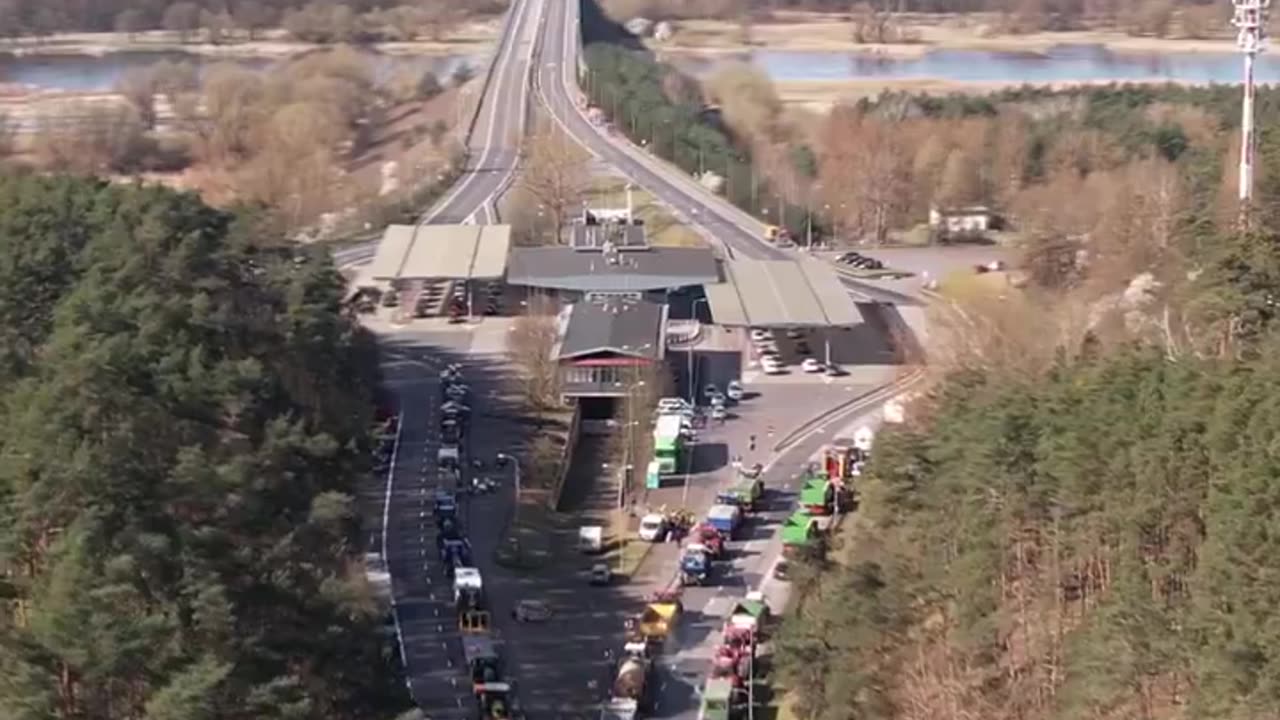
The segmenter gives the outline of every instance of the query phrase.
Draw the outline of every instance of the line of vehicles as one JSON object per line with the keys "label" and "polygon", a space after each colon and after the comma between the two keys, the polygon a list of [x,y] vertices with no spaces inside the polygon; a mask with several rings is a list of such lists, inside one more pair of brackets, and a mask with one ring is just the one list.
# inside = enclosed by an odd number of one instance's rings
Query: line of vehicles
{"label": "line of vehicles", "polygon": [[[466,402],[470,394],[459,365],[452,364],[440,372],[440,391],[439,444],[436,460],[438,481],[433,500],[433,514],[437,529],[436,540],[441,568],[446,577],[452,579],[453,599],[465,662],[476,704],[478,717],[484,720],[504,720],[521,717],[511,682],[506,677],[499,635],[491,628],[491,615],[481,571],[474,566],[470,541],[466,535],[459,512],[459,494],[463,489],[463,445],[469,427],[470,409]],[[473,476],[468,492],[480,491],[481,480]]]}

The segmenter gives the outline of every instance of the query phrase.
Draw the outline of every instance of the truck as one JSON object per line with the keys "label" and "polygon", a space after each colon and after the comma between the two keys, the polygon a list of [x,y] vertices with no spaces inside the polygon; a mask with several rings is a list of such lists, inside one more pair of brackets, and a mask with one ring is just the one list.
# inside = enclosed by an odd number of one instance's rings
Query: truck
{"label": "truck", "polygon": [[758,478],[740,476],[738,480],[728,489],[719,493],[717,497],[717,503],[738,505],[744,512],[755,512],[763,495],[764,487],[763,481]]}
{"label": "truck", "polygon": [[628,643],[624,649],[626,655],[618,665],[611,688],[609,699],[602,708],[599,720],[635,720],[646,703],[649,681],[653,665],[647,654],[646,644],[641,643]]}
{"label": "truck", "polygon": [[798,510],[788,518],[782,529],[783,556],[787,559],[793,559],[803,554],[819,549],[821,545],[821,533],[816,519],[803,510]]}
{"label": "truck", "polygon": [[471,549],[469,541],[465,539],[446,539],[440,549],[440,559],[447,575],[451,576],[455,574],[458,569],[470,566],[471,562]]}
{"label": "truck", "polygon": [[832,513],[835,506],[836,489],[833,483],[824,477],[809,477],[800,491],[800,506],[813,515],[820,516]]}
{"label": "truck", "polygon": [[437,463],[440,467],[445,468],[455,469],[460,467],[460,452],[457,445],[444,445],[439,448],[437,452]]}
{"label": "truck", "polygon": [[677,472],[684,452],[685,436],[684,432],[685,420],[683,416],[678,414],[663,414],[658,417],[653,434],[654,440],[654,459],[658,464],[657,470],[660,475],[670,475]]}
{"label": "truck", "polygon": [[707,511],[706,522],[717,530],[727,539],[733,539],[742,522],[742,511],[737,505],[718,504],[713,506]]}
{"label": "truck", "polygon": [[454,576],[454,595],[455,605],[460,618],[466,613],[474,611],[483,611],[485,607],[485,602],[482,577],[479,570],[473,567],[460,567],[455,569]]}
{"label": "truck", "polygon": [[626,620],[626,638],[628,643],[640,643],[648,647],[661,646],[677,623],[683,607],[677,591],[667,590],[653,594],[648,600],[646,607],[636,616]]}
{"label": "truck", "polygon": [[502,662],[497,643],[494,636],[489,632],[472,632],[461,635],[464,656],[472,682],[474,691],[478,693],[483,685],[500,681],[502,677]]}
{"label": "truck", "polygon": [[438,525],[445,520],[456,520],[457,508],[456,498],[452,492],[441,490],[437,490],[435,494],[433,508],[433,513]]}
{"label": "truck", "polygon": [[680,568],[680,580],[682,585],[700,585],[706,582],[709,575],[710,563],[706,547],[695,543],[687,546],[681,556],[679,564]]}

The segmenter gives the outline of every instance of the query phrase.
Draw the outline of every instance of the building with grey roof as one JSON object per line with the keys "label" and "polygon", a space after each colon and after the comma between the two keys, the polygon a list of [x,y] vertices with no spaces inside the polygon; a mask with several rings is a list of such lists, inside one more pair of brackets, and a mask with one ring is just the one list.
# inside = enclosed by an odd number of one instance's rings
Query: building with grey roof
{"label": "building with grey roof", "polygon": [[650,293],[721,282],[715,254],[708,248],[642,247],[579,248],[558,246],[552,247],[512,248],[506,273],[508,284],[578,293]]}
{"label": "building with grey roof", "polygon": [[645,376],[647,369],[664,361],[666,344],[665,333],[668,306],[642,300],[613,297],[597,301],[580,301],[565,308],[560,315],[560,339],[554,351],[559,366],[562,394],[567,398],[625,396],[637,380]]}

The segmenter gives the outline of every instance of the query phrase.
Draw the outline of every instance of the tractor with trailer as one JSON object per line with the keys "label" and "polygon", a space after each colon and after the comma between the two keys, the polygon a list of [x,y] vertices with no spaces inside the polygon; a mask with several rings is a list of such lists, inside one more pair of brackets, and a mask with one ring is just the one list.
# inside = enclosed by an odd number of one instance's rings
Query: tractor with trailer
{"label": "tractor with trailer", "polygon": [[706,547],[696,543],[691,543],[685,547],[679,561],[680,575],[680,581],[682,586],[705,584],[710,574],[711,561]]}
{"label": "tractor with trailer", "polygon": [[635,720],[647,704],[647,692],[653,668],[653,664],[648,654],[648,646],[644,643],[628,643],[624,648],[624,657],[619,663],[611,686],[610,695],[600,714],[600,720]]}

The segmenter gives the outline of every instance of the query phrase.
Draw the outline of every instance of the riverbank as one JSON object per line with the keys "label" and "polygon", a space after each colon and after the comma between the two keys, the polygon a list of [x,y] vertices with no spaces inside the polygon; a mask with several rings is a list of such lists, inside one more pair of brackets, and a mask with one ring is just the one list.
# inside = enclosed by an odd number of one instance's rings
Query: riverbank
{"label": "riverbank", "polygon": [[[899,92],[930,95],[946,95],[958,93],[981,95],[1024,85],[1023,81],[960,81],[931,78],[891,78],[855,78],[832,80],[810,80],[776,81],[774,85],[779,96],[785,104],[817,112],[825,112],[835,105],[853,103],[865,98],[874,98],[885,92]],[[1038,84],[1040,88],[1061,89],[1084,86],[1111,84],[1116,81],[1080,80]],[[1162,80],[1134,79],[1121,82],[1131,84],[1149,83],[1164,84]]]}
{"label": "riverbank", "polygon": [[[71,33],[57,34],[37,40],[17,39],[0,42],[0,53],[22,56],[57,55],[105,56],[115,53],[182,53],[214,58],[283,58],[333,46],[293,40],[284,30],[264,30],[256,40],[234,40],[215,44],[206,42],[181,42],[174,33],[163,31],[140,32],[132,36],[124,33]],[[501,18],[496,16],[465,21],[441,36],[441,40],[424,40],[372,43],[360,46],[369,50],[390,55],[439,55],[483,53],[498,37]]]}
{"label": "riverbank", "polygon": [[739,22],[723,20],[685,20],[675,23],[675,35],[667,42],[647,41],[650,48],[660,53],[715,56],[761,50],[832,52],[861,52],[885,57],[907,59],[919,57],[933,50],[947,49],[1042,54],[1056,46],[1069,45],[1098,46],[1114,52],[1150,54],[1177,53],[1233,53],[1235,49],[1233,38],[1226,34],[1210,39],[1172,39],[1131,36],[1119,31],[1101,29],[1065,32],[1046,32],[1022,34],[999,34],[995,16],[981,14],[944,16],[906,15],[901,25],[914,39],[911,43],[889,44],[860,44],[853,42],[854,26],[847,15],[782,11],[774,13],[775,20],[752,25],[747,39]]}

